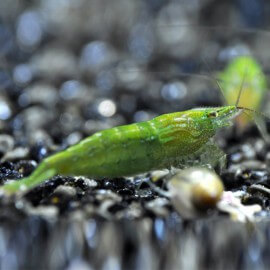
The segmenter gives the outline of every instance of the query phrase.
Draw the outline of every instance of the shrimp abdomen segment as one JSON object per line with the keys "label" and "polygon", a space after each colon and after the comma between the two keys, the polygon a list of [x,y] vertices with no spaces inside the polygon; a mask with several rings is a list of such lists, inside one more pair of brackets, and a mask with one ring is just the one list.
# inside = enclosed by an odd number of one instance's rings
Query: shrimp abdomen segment
{"label": "shrimp abdomen segment", "polygon": [[129,175],[147,171],[160,166],[164,157],[163,153],[163,149],[159,141],[158,131],[155,125],[152,121],[148,121],[130,125],[117,127],[96,133],[82,141],[78,144],[49,158],[49,163],[58,168],[58,173],[66,175],[84,175],[94,177],[113,177]]}
{"label": "shrimp abdomen segment", "polygon": [[179,159],[198,150],[211,136],[201,136],[201,131],[196,130],[190,113],[184,112],[179,112],[160,116],[149,121],[123,126],[117,127],[99,132],[85,139],[78,144],[49,158],[48,162],[55,168],[58,168],[58,173],[65,175],[83,175],[91,177],[115,177],[132,175],[156,169],[168,168]]}

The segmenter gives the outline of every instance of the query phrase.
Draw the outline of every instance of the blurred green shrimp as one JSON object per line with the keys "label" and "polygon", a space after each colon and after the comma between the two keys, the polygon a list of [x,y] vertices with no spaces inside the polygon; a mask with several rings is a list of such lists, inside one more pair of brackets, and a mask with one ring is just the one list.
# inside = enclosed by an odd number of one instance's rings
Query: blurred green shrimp
{"label": "blurred green shrimp", "polygon": [[161,115],[149,121],[116,127],[96,133],[77,144],[63,151],[50,156],[43,160],[35,171],[30,176],[17,181],[11,181],[5,184],[1,189],[6,193],[12,193],[20,191],[25,191],[36,186],[45,180],[59,174],[73,176],[84,176],[96,178],[113,177],[118,177],[138,174],[153,170],[175,167],[186,167],[200,164],[201,163],[207,164],[218,159],[217,151],[220,149],[209,140],[213,137],[218,129],[231,125],[231,119],[244,109],[237,106],[223,106],[225,107],[203,108],[198,108],[190,110]]}
{"label": "blurred green shrimp", "polygon": [[[239,106],[246,107],[256,110],[259,110],[261,106],[265,96],[267,89],[267,82],[266,77],[263,72],[261,67],[257,61],[253,57],[249,56],[240,56],[231,60],[225,70],[219,74],[218,78],[220,81],[220,87],[228,104],[234,104],[238,94],[238,89],[243,88],[243,94],[241,97],[241,101],[239,101]],[[245,114],[240,114],[236,119],[236,123],[240,131],[243,131],[247,127],[251,120],[249,116]]]}

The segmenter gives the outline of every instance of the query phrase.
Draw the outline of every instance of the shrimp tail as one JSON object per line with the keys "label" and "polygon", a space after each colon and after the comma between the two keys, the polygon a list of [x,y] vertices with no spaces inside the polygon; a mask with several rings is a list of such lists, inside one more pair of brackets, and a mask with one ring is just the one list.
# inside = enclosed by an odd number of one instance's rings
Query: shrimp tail
{"label": "shrimp tail", "polygon": [[23,192],[29,190],[29,189],[34,187],[57,174],[57,170],[54,168],[47,168],[46,163],[42,163],[29,177],[26,177],[16,181],[11,181],[2,186],[0,190],[1,191],[5,194],[10,194],[18,192]]}

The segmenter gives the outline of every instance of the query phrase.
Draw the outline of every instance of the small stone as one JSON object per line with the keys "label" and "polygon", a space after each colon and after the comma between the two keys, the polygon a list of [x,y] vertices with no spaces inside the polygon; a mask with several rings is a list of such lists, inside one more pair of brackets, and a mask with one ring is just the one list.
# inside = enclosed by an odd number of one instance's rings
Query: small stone
{"label": "small stone", "polygon": [[230,154],[228,157],[229,160],[234,163],[238,163],[243,160],[243,153],[239,152],[235,152],[235,153]]}
{"label": "small stone", "polygon": [[134,121],[137,122],[147,121],[152,119],[153,117],[154,119],[154,115],[150,112],[146,111],[136,111],[136,113],[134,115]]}
{"label": "small stone", "polygon": [[27,50],[32,49],[38,46],[41,41],[43,33],[41,17],[36,11],[34,11],[28,10],[30,11],[26,11],[19,16],[17,24],[17,29],[16,34],[18,42],[21,46]]}
{"label": "small stone", "polygon": [[124,189],[117,190],[119,191],[117,193],[122,196],[131,196],[135,194],[135,191],[132,189],[128,188],[124,188]]}
{"label": "small stone", "polygon": [[91,179],[81,176],[77,177],[73,177],[75,178],[75,181],[80,181],[78,180],[82,179],[84,183],[87,188],[92,188],[97,187],[98,184],[96,183],[98,182],[92,179]]}
{"label": "small stone", "polygon": [[103,93],[107,93],[112,90],[115,85],[115,76],[112,71],[108,70],[102,70],[102,71],[98,73],[95,82],[96,85]]}
{"label": "small stone", "polygon": [[265,185],[257,184],[252,184],[248,189],[248,190],[250,193],[254,193],[259,192],[270,198],[270,189],[264,186]]}
{"label": "small stone", "polygon": [[85,270],[93,270],[93,269],[87,262],[82,259],[74,259],[74,261],[73,259],[67,267],[66,270],[78,270],[76,269]]}
{"label": "small stone", "polygon": [[74,197],[76,194],[76,189],[72,187],[68,186],[61,185],[57,187],[54,191],[54,193],[58,193],[59,194],[61,193],[71,197]]}
{"label": "small stone", "polygon": [[60,89],[60,93],[59,93],[61,98],[66,101],[73,101],[77,99],[82,99],[82,97],[85,101],[86,96],[89,100],[89,94],[91,98],[91,93],[89,88],[84,84],[76,80],[68,80],[70,81],[66,81],[61,85]]}
{"label": "small stone", "polygon": [[75,131],[73,130],[80,130],[82,125],[83,125],[83,120],[81,116],[79,111],[75,107],[76,111],[75,109],[73,112],[72,107],[66,109],[66,112],[61,115],[60,116],[60,124],[61,129],[65,134],[69,134],[73,132]]}
{"label": "small stone", "polygon": [[173,25],[187,25],[192,24],[191,22],[192,20],[187,11],[180,2],[172,2],[164,7],[159,13],[156,20],[156,27],[159,47],[161,47],[165,51],[166,49],[166,54],[170,55],[174,57],[187,57],[193,53],[197,49],[200,44],[199,40],[199,36],[200,36],[198,32],[199,28],[191,27],[170,27]]}
{"label": "small stone", "polygon": [[93,134],[95,132],[106,129],[111,128],[112,126],[111,124],[105,121],[93,120],[89,119],[91,120],[87,120],[84,124],[84,132],[88,134]]}
{"label": "small stone", "polygon": [[58,208],[55,206],[51,205],[47,206],[48,205],[44,206],[32,207],[30,206],[26,207],[25,211],[30,215],[39,216],[41,216],[47,219],[54,219],[58,216],[59,212]]}
{"label": "small stone", "polygon": [[[46,131],[42,129],[38,129],[33,132],[29,132],[28,136],[29,144],[33,146],[34,147],[38,145],[40,146],[43,145],[43,147],[47,147],[51,149],[55,149],[56,146],[53,143],[52,139]],[[43,155],[41,156],[44,156],[44,152]]]}
{"label": "small stone", "polygon": [[219,52],[219,56],[218,56],[220,60],[224,62],[227,61],[228,61],[234,58],[238,55],[250,55],[251,53],[250,49],[246,44],[240,43],[239,42],[232,46],[226,47],[222,50]]}
{"label": "small stone", "polygon": [[0,165],[0,179],[1,183],[2,183],[9,179],[17,179],[21,177],[21,175],[15,168],[15,167],[14,163],[7,161],[6,162],[2,162]]}
{"label": "small stone", "polygon": [[171,82],[167,84],[164,85],[161,90],[161,94],[164,99],[168,101],[177,101],[183,99],[187,94],[187,88],[185,84],[179,81],[175,81],[177,82]]}
{"label": "small stone", "polygon": [[154,38],[153,30],[150,24],[144,23],[136,23],[132,28],[130,32],[128,43],[128,46],[131,53],[135,58],[140,60],[141,61],[145,62],[145,61],[149,60],[154,50],[155,41]]}
{"label": "small stone", "polygon": [[63,48],[51,47],[45,49],[38,54],[37,54],[32,58],[30,63],[33,69],[38,74],[44,77],[53,79],[61,77],[76,77],[77,71],[77,62],[75,56],[69,51]]}
{"label": "small stone", "polygon": [[40,103],[45,105],[49,107],[52,107],[56,104],[57,100],[57,89],[51,85],[50,84],[42,83],[36,83],[32,85],[26,88],[25,87],[24,94],[26,94],[28,99],[28,103]]}
{"label": "small stone", "polygon": [[24,147],[18,147],[13,150],[6,153],[2,159],[2,161],[6,161],[7,160],[12,161],[17,160],[24,159],[28,156],[29,152],[29,149]]}
{"label": "small stone", "polygon": [[116,112],[116,105],[114,101],[107,99],[103,100],[98,104],[98,112],[99,112],[101,116],[106,117],[112,117]]}
{"label": "small stone", "polygon": [[153,181],[155,182],[160,180],[165,177],[169,174],[169,170],[167,169],[163,169],[165,170],[156,170],[151,173],[152,182]]}
{"label": "small stone", "polygon": [[39,162],[43,159],[48,155],[48,150],[46,146],[41,142],[38,142],[38,143],[32,146],[30,150],[30,158],[31,158],[38,161]]}
{"label": "small stone", "polygon": [[0,134],[0,153],[5,154],[7,152],[12,150],[14,146],[14,140],[12,136],[6,134],[2,134],[1,136]]}
{"label": "small stone", "polygon": [[96,198],[100,201],[108,200],[112,200],[116,202],[120,202],[122,200],[120,196],[110,190],[100,189],[96,191]]}
{"label": "small stone", "polygon": [[235,196],[233,192],[228,191],[223,193],[223,196],[217,207],[221,211],[228,213],[233,220],[241,222],[253,222],[257,219],[256,218],[255,214],[261,211],[262,210],[261,206],[257,204],[251,205],[246,206],[242,204],[240,199]]}
{"label": "small stone", "polygon": [[[4,90],[9,89],[13,87],[13,82],[11,76],[6,71],[0,70],[0,90],[2,91],[6,91]],[[0,27],[0,34],[1,32],[1,25]],[[1,52],[1,47],[0,49],[0,54]],[[0,39],[0,43],[1,45],[1,41]]]}
{"label": "small stone", "polygon": [[98,181],[99,188],[106,190],[108,189],[115,190],[113,191],[129,187],[131,184],[132,183],[128,180],[124,178],[116,178],[112,179],[107,179]]}
{"label": "small stone", "polygon": [[262,197],[257,195],[252,195],[254,196],[247,196],[243,197],[242,202],[245,205],[252,205],[257,204],[261,206],[263,208],[265,207],[265,203],[263,198]]}
{"label": "small stone", "polygon": [[265,160],[266,163],[269,168],[270,164],[270,153],[269,151],[266,155]]}
{"label": "small stone", "polygon": [[81,69],[90,73],[95,73],[102,69],[104,67],[115,61],[116,57],[116,54],[113,49],[110,45],[102,41],[93,41],[86,45],[83,49],[81,53],[80,62],[80,67]]}
{"label": "small stone", "polygon": [[[0,55],[2,55],[4,56],[9,54],[15,47],[14,39],[11,31],[7,27],[2,24],[0,26]],[[0,15],[2,10],[1,8],[1,4],[3,3],[0,3]],[[1,15],[0,17],[3,18]],[[0,2],[2,2],[1,0]]]}
{"label": "small stone", "polygon": [[53,117],[53,112],[51,111],[49,111],[39,106],[32,106],[32,107],[25,109],[22,113],[26,126],[28,130],[34,130],[38,129],[42,127],[50,121]]}
{"label": "small stone", "polygon": [[123,87],[132,92],[140,89],[144,87],[147,81],[147,77],[142,67],[139,67],[136,63],[136,62],[130,60],[126,60],[119,63],[116,68],[116,73],[117,85],[119,85],[119,87]]}
{"label": "small stone", "polygon": [[116,214],[117,219],[121,219],[125,218],[130,219],[137,219],[141,217],[143,213],[144,210],[141,204],[137,202],[132,202],[125,210],[117,213]]}
{"label": "small stone", "polygon": [[168,215],[169,210],[165,207],[169,205],[169,200],[166,198],[157,198],[155,199],[150,201],[146,203],[146,208],[150,210],[156,214],[156,215],[160,216],[164,216]]}
{"label": "small stone", "polygon": [[0,120],[7,120],[11,117],[12,113],[12,111],[9,103],[5,98],[0,96]]}
{"label": "small stone", "polygon": [[16,66],[13,71],[13,78],[16,84],[20,86],[24,86],[28,84],[32,79],[33,78],[33,74],[31,69],[29,65],[27,64],[20,64]]}
{"label": "small stone", "polygon": [[239,175],[241,175],[241,171],[235,171],[227,170],[223,172],[221,176],[222,176],[222,180],[224,185],[226,189],[240,188],[244,183],[244,179]]}
{"label": "small stone", "polygon": [[81,140],[82,140],[82,134],[79,132],[75,132],[71,133],[67,138],[66,141],[69,146],[76,144]]}
{"label": "small stone", "polygon": [[28,161],[24,160],[20,160],[16,165],[16,170],[18,170],[18,172],[22,174],[24,177],[28,176],[34,171],[37,166],[37,162],[33,160]]}
{"label": "small stone", "polygon": [[243,152],[245,158],[248,159],[254,159],[256,157],[256,153],[254,147],[252,145],[248,144],[243,144],[241,148],[241,149]]}

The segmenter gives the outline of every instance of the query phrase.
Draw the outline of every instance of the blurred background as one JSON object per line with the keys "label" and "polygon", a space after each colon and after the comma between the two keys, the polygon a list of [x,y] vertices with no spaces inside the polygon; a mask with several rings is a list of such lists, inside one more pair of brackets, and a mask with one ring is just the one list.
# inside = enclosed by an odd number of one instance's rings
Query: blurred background
{"label": "blurred background", "polygon": [[[45,156],[75,143],[99,130],[123,124],[148,120],[160,114],[188,109],[198,106],[209,106],[222,105],[222,99],[216,80],[217,74],[236,55],[253,55],[267,75],[270,70],[270,31],[270,2],[261,0],[174,0],[170,1],[158,0],[139,1],[125,0],[0,0],[0,153],[1,159],[0,180],[13,179],[29,174]],[[31,208],[27,200],[9,202],[1,201],[0,254],[0,269],[114,269],[205,269],[211,267],[218,269],[261,269],[269,263],[269,226],[263,223],[259,225],[264,237],[257,230],[249,237],[249,229],[241,224],[219,219],[186,223],[167,204],[159,201],[154,207],[145,203],[154,197],[146,193],[140,196],[148,211],[134,206],[130,212],[118,215],[115,222],[107,221],[107,216],[101,211],[93,213],[93,205],[97,208],[97,202],[80,194],[74,199],[71,194],[51,197],[50,187],[30,195]],[[116,204],[111,213],[126,208],[129,202],[125,206]],[[115,188],[118,184],[105,183],[102,188]],[[121,181],[124,196],[130,196],[129,192]],[[85,184],[78,183],[78,190],[85,188]]]}
{"label": "blurred background", "polygon": [[220,95],[215,79],[217,71],[223,68],[229,60],[237,55],[253,54],[267,73],[269,69],[269,47],[270,33],[261,29],[267,29],[269,17],[269,2],[260,0],[239,1],[184,1],[129,1],[123,0],[111,1],[61,0],[56,2],[52,0],[28,1],[11,0],[0,2],[0,83],[1,95],[0,110],[1,130],[14,136],[16,143],[32,145],[38,142],[46,144],[50,141],[63,147],[78,142],[81,138],[98,130],[126,123],[147,120],[162,113],[187,109],[197,106],[221,105]]}

